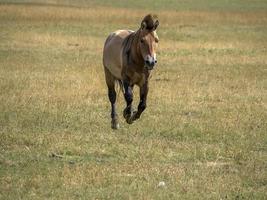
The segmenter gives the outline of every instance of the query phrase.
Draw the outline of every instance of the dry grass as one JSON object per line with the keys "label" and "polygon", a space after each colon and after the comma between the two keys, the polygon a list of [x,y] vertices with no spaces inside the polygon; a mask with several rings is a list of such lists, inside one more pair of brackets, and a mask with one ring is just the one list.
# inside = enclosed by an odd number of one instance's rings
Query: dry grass
{"label": "dry grass", "polygon": [[[158,32],[160,41],[158,57],[159,63],[152,77],[147,109],[139,121],[129,127],[120,116],[122,129],[115,131],[110,130],[109,105],[102,66],[102,47],[106,36],[115,29],[126,28],[136,29],[142,16],[148,12],[147,8],[141,9],[135,4],[134,8],[106,5],[101,1],[87,4],[81,1],[70,7],[72,1],[53,1],[52,4],[0,4],[0,152],[0,199],[186,199],[264,199],[266,195],[266,181],[267,155],[266,151],[267,111],[267,48],[267,16],[265,10],[245,7],[245,11],[241,8],[228,11],[222,1],[216,1],[216,7],[224,9],[181,9],[177,11],[158,6],[156,10],[161,22]],[[120,113],[124,106],[124,101],[120,92],[118,109]],[[185,8],[198,6],[177,1]],[[161,181],[165,182],[166,186],[158,186]],[[164,5],[163,1],[157,0],[159,5]],[[80,3],[88,6],[76,6]]]}

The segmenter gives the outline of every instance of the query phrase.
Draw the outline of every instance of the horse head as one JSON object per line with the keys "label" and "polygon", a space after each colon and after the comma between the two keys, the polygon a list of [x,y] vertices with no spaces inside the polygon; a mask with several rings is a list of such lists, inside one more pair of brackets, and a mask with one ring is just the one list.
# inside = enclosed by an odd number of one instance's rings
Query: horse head
{"label": "horse head", "polygon": [[150,13],[149,15],[145,16],[141,23],[139,39],[139,48],[142,56],[144,60],[145,67],[149,70],[152,70],[157,62],[156,56],[156,52],[157,44],[159,41],[159,39],[157,35],[156,30],[159,24],[159,22],[156,18],[156,16],[152,16]]}

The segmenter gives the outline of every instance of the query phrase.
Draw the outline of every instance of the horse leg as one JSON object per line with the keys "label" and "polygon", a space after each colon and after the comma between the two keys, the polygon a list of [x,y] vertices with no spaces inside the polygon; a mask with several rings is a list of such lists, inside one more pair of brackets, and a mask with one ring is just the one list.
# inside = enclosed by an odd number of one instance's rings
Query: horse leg
{"label": "horse leg", "polygon": [[148,91],[148,83],[145,83],[144,85],[140,87],[140,101],[139,103],[137,112],[134,112],[134,113],[131,118],[131,122],[132,121],[139,119],[142,113],[146,108],[146,104]]}
{"label": "horse leg", "polygon": [[108,89],[108,94],[109,100],[111,104],[111,119],[112,117],[111,124],[111,128],[113,129],[117,129],[119,128],[118,117],[116,111],[116,98],[115,83],[115,79],[113,75],[105,68],[105,74],[106,82]]}
{"label": "horse leg", "polygon": [[132,89],[133,91],[133,86],[130,86],[129,82],[127,81],[123,81],[124,93],[124,97],[127,105],[123,112],[123,115],[126,120],[127,123],[131,124],[133,122],[131,121],[130,120],[130,119],[132,115],[132,106],[133,96]]}
{"label": "horse leg", "polygon": [[111,126],[113,129],[117,129],[119,128],[118,117],[116,111],[116,92],[114,87],[110,88],[108,88],[108,94],[111,105],[111,118],[112,118],[111,122]]}

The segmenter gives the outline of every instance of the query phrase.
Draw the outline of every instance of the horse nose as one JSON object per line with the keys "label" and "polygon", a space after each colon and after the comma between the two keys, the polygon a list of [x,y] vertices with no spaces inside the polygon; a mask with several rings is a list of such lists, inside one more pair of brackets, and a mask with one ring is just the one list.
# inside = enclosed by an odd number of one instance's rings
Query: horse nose
{"label": "horse nose", "polygon": [[153,62],[155,61],[147,60],[145,61],[146,65],[150,66],[154,66],[155,63]]}
{"label": "horse nose", "polygon": [[154,67],[154,66],[157,62],[157,60],[152,57],[149,58],[145,60],[145,64],[150,67]]}

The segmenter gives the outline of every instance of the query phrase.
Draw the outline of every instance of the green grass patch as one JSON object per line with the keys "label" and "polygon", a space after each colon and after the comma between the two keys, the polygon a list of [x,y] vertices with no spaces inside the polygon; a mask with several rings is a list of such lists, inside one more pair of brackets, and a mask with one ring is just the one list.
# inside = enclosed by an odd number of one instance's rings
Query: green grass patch
{"label": "green grass patch", "polygon": [[[258,0],[254,1],[230,1],[219,0],[211,2],[206,0],[196,1],[90,1],[28,1],[1,1],[0,8],[0,199],[265,199],[267,188],[266,182],[267,154],[267,115],[266,111],[267,93],[266,40],[267,28],[266,2]],[[102,63],[102,48],[107,35],[117,29],[137,29],[143,16],[151,11],[159,15],[160,24],[158,34],[160,39],[157,66],[150,81],[150,89],[147,109],[138,121],[129,126],[123,119],[122,112],[125,105],[122,93],[118,92],[118,110],[121,128],[114,132],[110,127],[110,105],[108,100]],[[138,91],[135,87],[134,106],[138,105]]]}

